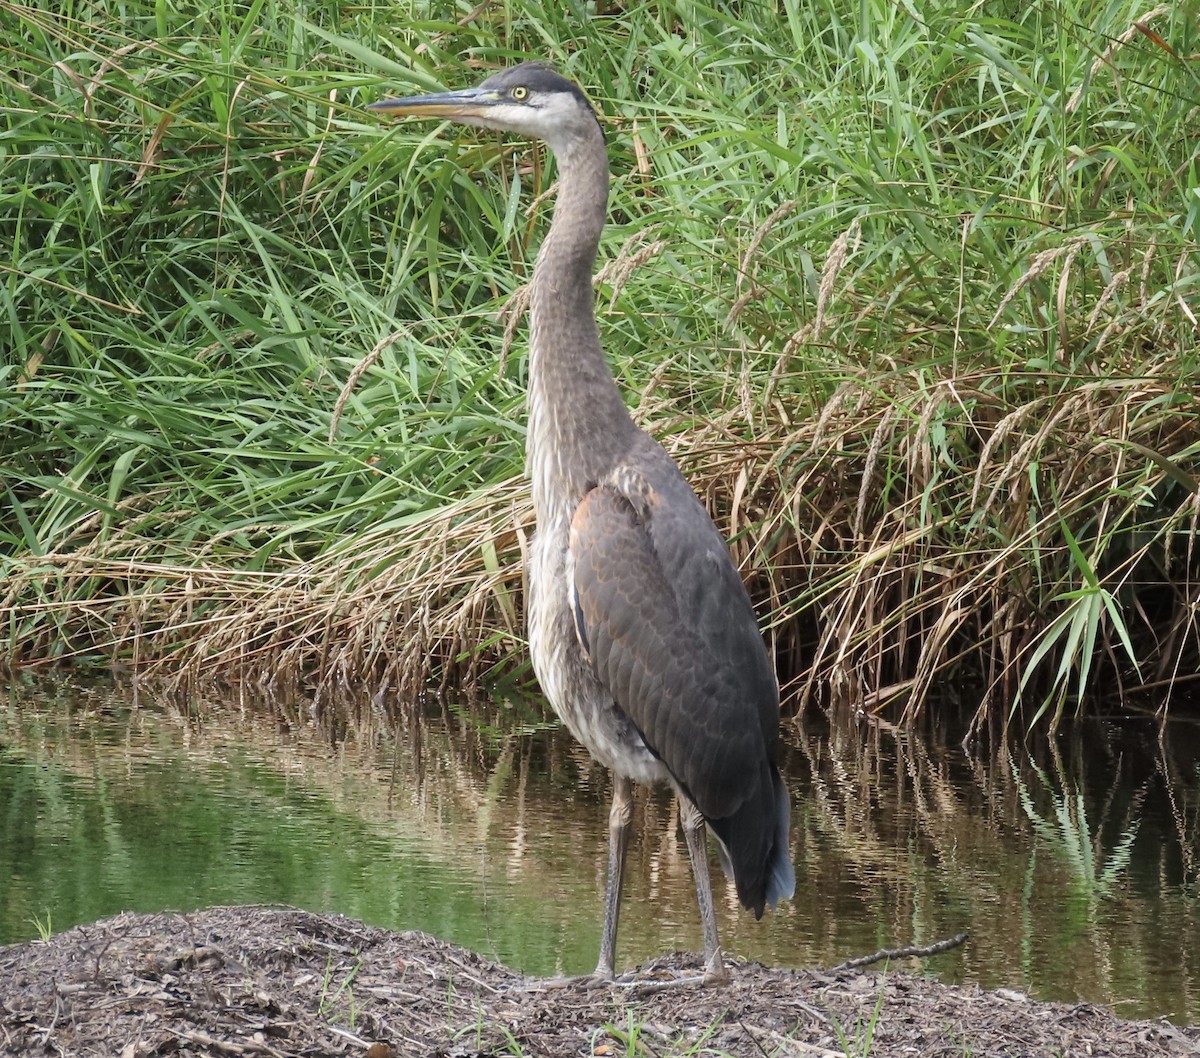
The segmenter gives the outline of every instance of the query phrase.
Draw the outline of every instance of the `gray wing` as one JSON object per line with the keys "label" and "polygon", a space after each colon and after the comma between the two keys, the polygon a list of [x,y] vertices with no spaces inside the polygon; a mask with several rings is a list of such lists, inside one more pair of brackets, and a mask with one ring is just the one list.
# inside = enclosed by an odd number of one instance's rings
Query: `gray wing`
{"label": "gray wing", "polygon": [[778,724],[778,691],[771,665],[747,596],[723,540],[692,491],[673,468],[655,488],[640,477],[634,490],[600,485],[586,495],[573,516],[570,537],[573,609],[579,640],[597,676],[712,827],[729,854],[742,900],[761,914],[767,875],[774,870],[781,822],[786,844],[786,796],[775,765]]}

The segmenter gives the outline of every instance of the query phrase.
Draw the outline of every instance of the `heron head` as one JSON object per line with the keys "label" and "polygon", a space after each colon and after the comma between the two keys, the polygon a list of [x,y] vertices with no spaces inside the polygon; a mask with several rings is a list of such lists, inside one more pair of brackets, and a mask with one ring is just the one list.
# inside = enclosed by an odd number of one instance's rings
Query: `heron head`
{"label": "heron head", "polygon": [[556,153],[569,147],[574,139],[594,135],[599,126],[596,114],[587,98],[576,84],[558,74],[545,63],[527,62],[494,74],[475,87],[456,91],[411,97],[387,99],[369,105],[371,109],[399,115],[442,118],[465,124],[521,134],[544,140]]}

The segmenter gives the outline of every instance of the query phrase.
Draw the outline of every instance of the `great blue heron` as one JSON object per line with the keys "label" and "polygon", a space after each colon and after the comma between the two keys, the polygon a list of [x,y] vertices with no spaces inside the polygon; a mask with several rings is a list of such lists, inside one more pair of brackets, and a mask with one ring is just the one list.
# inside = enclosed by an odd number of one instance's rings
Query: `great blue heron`
{"label": "great blue heron", "polygon": [[534,669],[550,703],[572,733],[614,775],[603,933],[595,977],[612,978],[623,866],[632,811],[632,782],[668,782],[677,794],[702,917],[707,980],[724,977],[708,869],[705,824],[715,833],[724,870],[733,876],[740,902],[757,914],[795,891],[789,844],[789,797],[777,767],[779,700],[776,680],[749,598],[718,530],[666,451],[633,423],[604,359],[594,311],[591,275],[607,210],[609,170],[604,137],[596,114],[578,86],[539,63],[523,63],[464,90],[377,102],[373,108],[402,115],[435,117],[542,139],[558,159],[559,185],[554,217],[537,257],[530,294],[529,420],[527,454],[537,525],[527,561],[529,643]]}

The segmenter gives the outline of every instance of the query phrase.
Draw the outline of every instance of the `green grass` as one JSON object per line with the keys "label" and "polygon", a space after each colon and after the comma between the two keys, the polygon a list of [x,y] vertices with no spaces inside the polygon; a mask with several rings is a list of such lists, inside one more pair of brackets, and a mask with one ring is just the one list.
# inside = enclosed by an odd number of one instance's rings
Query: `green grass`
{"label": "green grass", "polygon": [[166,674],[381,680],[399,686],[521,668],[520,543],[531,517],[522,485],[524,330],[497,317],[528,276],[549,211],[553,163],[524,142],[428,124],[386,126],[362,108],[381,94],[469,84],[484,70],[534,54],[583,82],[607,116],[614,183],[598,301],[605,344],[639,417],[675,452],[727,530],[771,627],[789,688],[802,698],[916,715],[947,680],[986,688],[979,714],[1052,727],[1102,689],[1154,687],[1158,703],[1197,668],[1197,369],[1200,32],[1184,10],[1130,4],[796,3],[718,8],[676,0],[611,11],[514,3],[487,9],[261,0],[189,12],[161,3],[0,4],[0,485],[12,516],[0,518],[0,617],[10,665],[111,656]]}
{"label": "green grass", "polygon": [[32,923],[36,930],[39,938],[43,943],[48,942],[53,935],[52,919],[50,910],[46,908],[46,913],[44,919],[35,913],[32,918]]}
{"label": "green grass", "polygon": [[881,975],[875,1003],[865,1021],[861,1011],[852,1030],[849,1034],[835,1017],[833,1024],[839,1047],[847,1058],[869,1058],[874,1040],[875,1032],[878,1025],[886,993],[887,982],[886,971]]}

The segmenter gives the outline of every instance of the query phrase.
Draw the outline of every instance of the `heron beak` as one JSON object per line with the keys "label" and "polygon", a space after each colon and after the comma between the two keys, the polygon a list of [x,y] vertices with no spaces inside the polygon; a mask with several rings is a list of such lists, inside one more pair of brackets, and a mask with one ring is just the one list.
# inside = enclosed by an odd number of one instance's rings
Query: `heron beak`
{"label": "heron beak", "polygon": [[403,115],[456,119],[484,116],[491,107],[502,101],[502,96],[496,91],[470,88],[457,91],[383,100],[368,105],[368,109]]}

